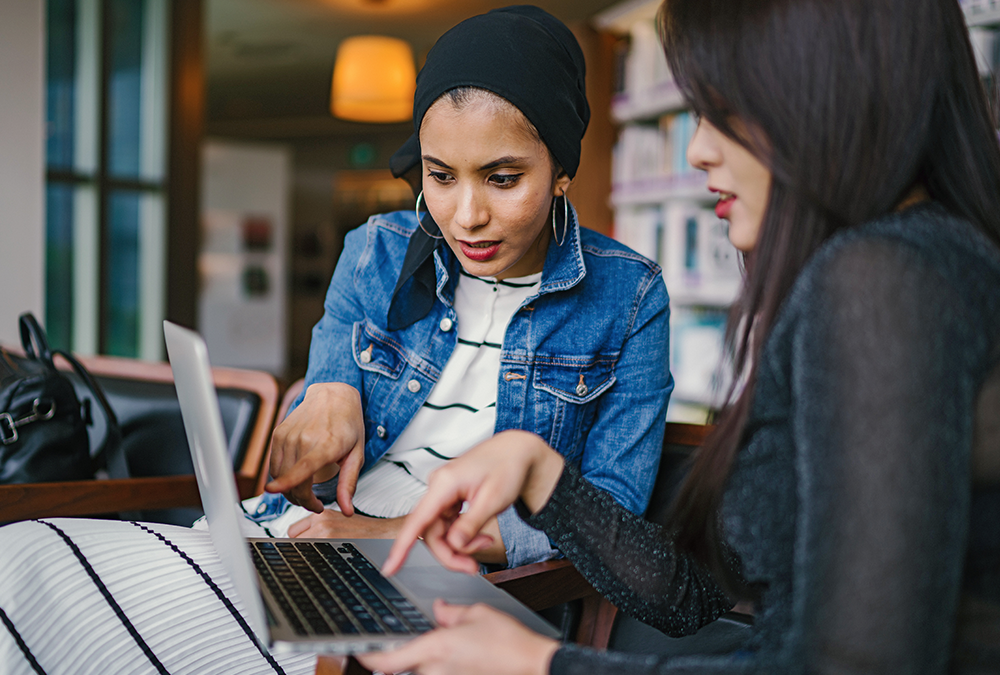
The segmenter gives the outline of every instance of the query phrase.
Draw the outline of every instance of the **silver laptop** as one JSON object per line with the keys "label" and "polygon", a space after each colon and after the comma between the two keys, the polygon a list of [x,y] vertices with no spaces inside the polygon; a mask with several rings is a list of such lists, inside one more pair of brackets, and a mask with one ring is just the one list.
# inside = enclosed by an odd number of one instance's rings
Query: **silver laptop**
{"label": "silver laptop", "polygon": [[345,654],[389,649],[433,628],[432,602],[437,598],[464,604],[483,602],[514,616],[528,627],[550,637],[558,637],[558,631],[526,607],[482,578],[449,571],[439,564],[419,541],[401,571],[389,580],[378,572],[389,552],[392,540],[244,539],[240,528],[241,513],[205,343],[199,334],[166,321],[163,330],[211,539],[242,603],[245,617],[261,646],[277,652],[292,651]]}

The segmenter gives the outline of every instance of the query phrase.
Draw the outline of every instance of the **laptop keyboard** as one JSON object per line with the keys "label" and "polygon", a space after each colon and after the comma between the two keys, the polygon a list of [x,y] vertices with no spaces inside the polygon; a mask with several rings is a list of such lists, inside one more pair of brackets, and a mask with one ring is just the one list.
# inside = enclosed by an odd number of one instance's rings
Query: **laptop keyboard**
{"label": "laptop keyboard", "polygon": [[302,635],[415,634],[431,630],[432,626],[426,617],[411,603],[350,543],[334,544],[322,542],[253,541],[250,545],[253,560],[262,581],[269,589],[296,633]]}

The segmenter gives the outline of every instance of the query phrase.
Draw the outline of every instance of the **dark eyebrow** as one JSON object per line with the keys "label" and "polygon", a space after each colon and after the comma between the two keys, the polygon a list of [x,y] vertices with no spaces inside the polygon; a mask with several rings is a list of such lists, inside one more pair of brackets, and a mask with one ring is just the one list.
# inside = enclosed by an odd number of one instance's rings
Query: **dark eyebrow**
{"label": "dark eyebrow", "polygon": [[479,171],[484,171],[489,170],[498,166],[510,164],[517,164],[526,162],[527,158],[512,156],[505,156],[481,166]]}
{"label": "dark eyebrow", "polygon": [[454,169],[442,161],[432,156],[426,154],[422,156],[423,160],[427,161],[428,163],[435,164],[451,171],[455,170]]}
{"label": "dark eyebrow", "polygon": [[[527,158],[512,156],[504,156],[488,163],[480,167],[479,171],[487,171],[502,165],[523,163],[527,161]],[[448,170],[455,170],[444,162],[430,155],[423,155],[422,158],[429,163],[437,165]]]}

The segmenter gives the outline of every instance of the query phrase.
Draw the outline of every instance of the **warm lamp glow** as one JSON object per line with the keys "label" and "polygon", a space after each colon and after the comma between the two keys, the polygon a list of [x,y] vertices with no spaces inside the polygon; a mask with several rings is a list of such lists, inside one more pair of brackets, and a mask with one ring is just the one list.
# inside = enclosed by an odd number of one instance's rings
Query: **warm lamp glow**
{"label": "warm lamp glow", "polygon": [[408,43],[399,39],[381,36],[356,36],[344,40],[338,48],[334,70],[331,95],[331,111],[334,116],[347,120],[369,122],[401,122],[411,119],[416,74],[412,51]]}

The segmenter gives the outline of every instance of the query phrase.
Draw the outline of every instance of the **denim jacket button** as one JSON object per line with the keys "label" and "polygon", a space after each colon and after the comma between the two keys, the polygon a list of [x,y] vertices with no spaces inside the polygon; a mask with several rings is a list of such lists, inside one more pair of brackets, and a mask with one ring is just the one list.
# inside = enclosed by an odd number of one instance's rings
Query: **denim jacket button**
{"label": "denim jacket button", "polygon": [[407,383],[407,387],[410,392],[415,393],[419,392],[421,388],[420,382],[414,379],[412,379]]}
{"label": "denim jacket button", "polygon": [[372,358],[372,351],[373,345],[370,345],[368,348],[360,353],[359,358],[361,362],[366,364],[371,362]]}
{"label": "denim jacket button", "polygon": [[577,395],[582,397],[586,395],[589,390],[587,386],[581,382],[581,383],[577,385],[576,390]]}
{"label": "denim jacket button", "polygon": [[441,320],[439,326],[442,332],[448,332],[452,329],[453,325],[453,321],[449,318],[446,317]]}
{"label": "denim jacket button", "polygon": [[379,425],[376,429],[376,435],[381,439],[385,439],[387,435],[387,432],[384,426]]}

